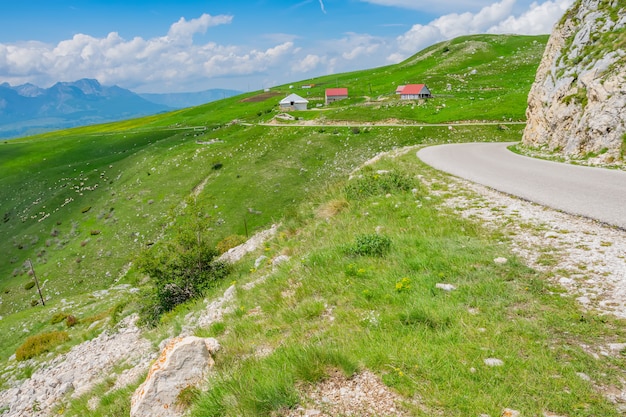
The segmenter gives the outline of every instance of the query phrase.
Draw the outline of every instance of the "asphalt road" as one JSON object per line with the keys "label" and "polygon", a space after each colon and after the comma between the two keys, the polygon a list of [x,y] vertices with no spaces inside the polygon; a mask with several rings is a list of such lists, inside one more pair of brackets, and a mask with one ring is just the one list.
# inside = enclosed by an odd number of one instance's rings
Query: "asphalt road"
{"label": "asphalt road", "polygon": [[583,216],[626,229],[626,172],[622,171],[572,165],[536,159],[515,154],[506,148],[513,143],[465,143],[433,146],[421,149],[417,155],[422,161],[439,170],[539,204],[551,207],[567,213]]}

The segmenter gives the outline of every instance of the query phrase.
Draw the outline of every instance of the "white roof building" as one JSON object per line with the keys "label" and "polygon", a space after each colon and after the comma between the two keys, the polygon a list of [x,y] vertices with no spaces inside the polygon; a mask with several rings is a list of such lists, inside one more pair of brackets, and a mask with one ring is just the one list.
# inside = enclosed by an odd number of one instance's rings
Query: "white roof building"
{"label": "white roof building", "polygon": [[281,100],[279,104],[282,110],[307,110],[308,100],[301,97],[296,94],[290,94],[290,95]]}

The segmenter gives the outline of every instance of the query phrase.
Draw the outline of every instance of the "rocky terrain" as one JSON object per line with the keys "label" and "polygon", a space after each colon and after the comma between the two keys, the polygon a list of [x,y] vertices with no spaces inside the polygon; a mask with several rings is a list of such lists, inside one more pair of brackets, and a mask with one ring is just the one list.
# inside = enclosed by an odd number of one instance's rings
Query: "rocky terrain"
{"label": "rocky terrain", "polygon": [[626,131],[626,8],[623,1],[611,0],[579,0],[565,15],[552,33],[529,95],[527,114],[528,123],[524,133],[523,144],[533,147],[545,147],[573,158],[594,158],[603,163],[612,163],[624,158]]}

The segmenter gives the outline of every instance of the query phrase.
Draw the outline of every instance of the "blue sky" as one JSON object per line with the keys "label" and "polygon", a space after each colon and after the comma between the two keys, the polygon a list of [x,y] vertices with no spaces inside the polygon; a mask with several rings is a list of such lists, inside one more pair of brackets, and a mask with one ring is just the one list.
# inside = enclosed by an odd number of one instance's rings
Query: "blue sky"
{"label": "blue sky", "polygon": [[71,81],[82,78],[94,78],[106,85],[116,84],[139,92],[165,92],[198,91],[210,88],[232,88],[242,90],[255,90],[321,75],[380,66],[401,61],[433,43],[462,35],[476,33],[508,33],[531,34],[548,33],[573,0],[472,0],[468,1],[446,0],[427,2],[416,0],[302,0],[290,1],[268,0],[237,1],[159,0],[143,1],[123,0],[27,0],[23,2],[2,2],[0,9],[0,81],[16,85],[28,82],[45,87],[59,81]]}

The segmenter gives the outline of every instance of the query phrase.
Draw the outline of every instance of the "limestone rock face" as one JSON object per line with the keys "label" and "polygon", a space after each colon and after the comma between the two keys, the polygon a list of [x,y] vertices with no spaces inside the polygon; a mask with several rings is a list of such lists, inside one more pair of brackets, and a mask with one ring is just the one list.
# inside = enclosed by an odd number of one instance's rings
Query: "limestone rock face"
{"label": "limestone rock face", "polygon": [[622,0],[578,0],[566,13],[561,22],[557,24],[550,38],[528,98],[527,116],[528,122],[524,132],[523,144],[535,147],[546,146],[553,151],[559,151],[573,158],[580,158],[599,153],[600,162],[614,162],[623,159],[626,137],[626,7]]}
{"label": "limestone rock face", "polygon": [[144,383],[138,387],[131,399],[131,417],[163,417],[179,416],[183,413],[177,409],[177,397],[183,389],[200,383],[214,364],[212,356],[220,348],[217,340],[210,338],[201,338],[193,336],[181,338],[174,338],[168,342],[157,361],[153,364]]}

